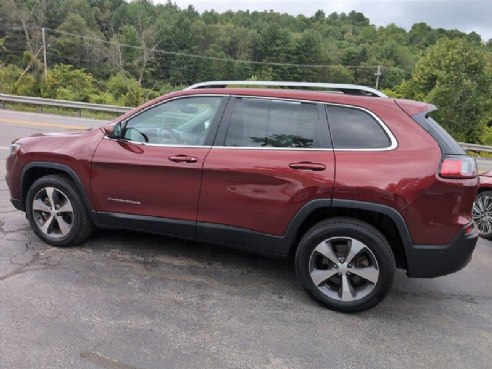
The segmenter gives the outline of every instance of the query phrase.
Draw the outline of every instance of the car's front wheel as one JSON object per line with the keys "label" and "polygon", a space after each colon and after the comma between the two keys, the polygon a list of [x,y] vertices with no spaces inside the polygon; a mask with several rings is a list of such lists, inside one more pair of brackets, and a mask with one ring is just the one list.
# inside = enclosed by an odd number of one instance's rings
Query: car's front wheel
{"label": "car's front wheel", "polygon": [[93,230],[93,225],[87,210],[83,202],[72,181],[63,175],[56,174],[42,177],[35,181],[29,190],[26,197],[26,215],[34,232],[44,241],[55,246],[69,246],[74,245],[83,241],[89,237]]}
{"label": "car's front wheel", "polygon": [[314,226],[303,236],[296,253],[296,272],[303,286],[312,296],[330,309],[345,312],[356,312],[368,309],[379,303],[387,294],[393,281],[395,270],[395,262],[391,248],[384,236],[370,224],[356,219],[339,217],[330,219],[319,223]]}
{"label": "car's front wheel", "polygon": [[476,196],[475,201],[473,205],[472,212],[473,219],[477,225],[479,232],[480,236],[487,239],[492,240],[492,191],[483,191]]}

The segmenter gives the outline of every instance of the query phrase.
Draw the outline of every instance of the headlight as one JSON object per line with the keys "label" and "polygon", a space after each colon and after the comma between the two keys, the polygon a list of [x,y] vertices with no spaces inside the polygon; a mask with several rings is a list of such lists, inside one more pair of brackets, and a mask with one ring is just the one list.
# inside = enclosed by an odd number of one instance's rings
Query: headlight
{"label": "headlight", "polygon": [[12,143],[10,147],[10,151],[9,156],[13,156],[17,153],[21,146],[21,144],[19,143]]}

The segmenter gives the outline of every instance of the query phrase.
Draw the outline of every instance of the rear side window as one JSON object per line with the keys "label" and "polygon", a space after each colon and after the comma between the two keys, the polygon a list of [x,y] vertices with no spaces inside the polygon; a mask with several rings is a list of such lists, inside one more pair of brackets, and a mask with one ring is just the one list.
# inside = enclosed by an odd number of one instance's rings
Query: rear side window
{"label": "rear side window", "polygon": [[280,147],[303,148],[311,148],[316,146],[317,130],[319,118],[316,104],[293,101],[273,100],[249,98],[237,98],[233,109],[225,139],[225,146],[248,147]]}
{"label": "rear side window", "polygon": [[465,151],[461,147],[452,137],[449,133],[444,130],[437,122],[426,113],[421,113],[411,117],[433,137],[440,147],[442,154],[449,155],[464,155]]}
{"label": "rear side window", "polygon": [[379,123],[367,112],[354,108],[334,106],[327,106],[328,120],[334,149],[379,149],[391,147],[391,141],[387,134]]}

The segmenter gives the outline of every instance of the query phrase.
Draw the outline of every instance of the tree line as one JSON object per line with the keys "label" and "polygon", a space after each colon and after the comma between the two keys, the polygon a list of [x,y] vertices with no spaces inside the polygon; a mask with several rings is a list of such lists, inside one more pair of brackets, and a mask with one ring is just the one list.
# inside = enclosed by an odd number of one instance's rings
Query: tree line
{"label": "tree line", "polygon": [[[459,141],[492,143],[492,46],[492,40],[483,40],[476,32],[466,33],[457,30],[435,29],[424,23],[416,23],[408,31],[393,24],[377,28],[360,12],[326,14],[320,9],[311,16],[294,16],[271,11],[259,12],[242,11],[218,13],[212,10],[199,13],[191,5],[183,10],[171,2],[155,4],[147,0],[128,1],[120,0],[0,0],[0,92],[6,93],[131,106],[167,92],[204,80],[279,80],[362,84],[374,87],[378,79],[378,87],[391,96],[427,101],[440,106],[434,117]],[[43,62],[46,53],[47,71]]]}

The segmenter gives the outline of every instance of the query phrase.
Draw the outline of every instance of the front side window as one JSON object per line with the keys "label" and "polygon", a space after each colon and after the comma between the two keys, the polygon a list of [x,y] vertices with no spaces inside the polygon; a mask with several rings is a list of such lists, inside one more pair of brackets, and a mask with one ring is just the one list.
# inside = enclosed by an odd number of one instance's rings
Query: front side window
{"label": "front side window", "polygon": [[225,146],[246,147],[273,147],[310,148],[314,147],[319,118],[316,104],[292,101],[246,98],[237,98],[233,110],[225,139]]}
{"label": "front side window", "polygon": [[222,101],[222,97],[206,96],[198,96],[173,100],[160,104],[145,111],[133,117],[128,120],[123,131],[124,138],[132,141],[149,143],[154,144],[177,145],[203,145],[208,131]]}
{"label": "front side window", "polygon": [[381,149],[391,147],[391,141],[387,134],[379,123],[368,113],[362,110],[347,107],[333,106],[327,106],[328,120],[334,149]]}

